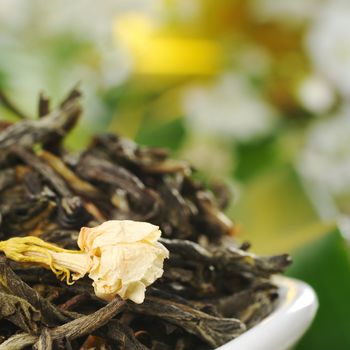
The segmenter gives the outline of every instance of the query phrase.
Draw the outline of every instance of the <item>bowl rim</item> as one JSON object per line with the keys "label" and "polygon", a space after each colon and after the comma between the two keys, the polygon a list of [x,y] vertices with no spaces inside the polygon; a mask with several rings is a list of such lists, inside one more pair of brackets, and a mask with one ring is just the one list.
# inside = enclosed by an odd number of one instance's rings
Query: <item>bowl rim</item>
{"label": "bowl rim", "polygon": [[318,301],[316,293],[311,286],[304,282],[299,280],[287,277],[277,275],[272,277],[272,282],[278,286],[278,291],[279,295],[276,307],[272,313],[259,323],[235,339],[217,348],[217,350],[284,350],[289,348],[297,342],[310,326],[315,316],[318,306]]}

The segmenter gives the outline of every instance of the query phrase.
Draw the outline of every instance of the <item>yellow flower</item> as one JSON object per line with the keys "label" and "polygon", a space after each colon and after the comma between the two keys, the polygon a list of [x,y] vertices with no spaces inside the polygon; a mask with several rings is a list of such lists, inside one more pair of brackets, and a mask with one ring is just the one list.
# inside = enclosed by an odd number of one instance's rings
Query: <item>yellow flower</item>
{"label": "yellow flower", "polygon": [[169,256],[168,250],[161,244],[157,242],[160,237],[161,232],[157,226],[144,222],[138,222],[126,220],[122,221],[112,220],[104,223],[94,228],[89,228],[83,227],[80,232],[78,242],[80,249],[88,254],[92,260],[89,276],[93,281],[94,290],[97,296],[108,301],[114,298],[117,294],[124,299],[129,299],[137,303],[142,303],[144,299],[146,287],[150,285],[163,274],[163,260]]}

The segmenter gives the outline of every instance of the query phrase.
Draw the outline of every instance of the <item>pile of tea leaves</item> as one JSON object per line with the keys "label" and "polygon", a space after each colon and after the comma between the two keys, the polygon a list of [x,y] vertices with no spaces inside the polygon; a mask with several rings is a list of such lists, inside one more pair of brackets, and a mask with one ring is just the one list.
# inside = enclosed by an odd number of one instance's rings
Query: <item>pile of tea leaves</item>
{"label": "pile of tea leaves", "polygon": [[216,185],[210,189],[193,177],[194,171],[188,163],[169,158],[167,151],[157,148],[141,147],[130,140],[111,134],[96,136],[87,148],[78,154],[71,153],[63,147],[63,141],[81,115],[80,92],[75,88],[55,110],[50,110],[50,100],[43,96],[39,98],[37,119],[27,118],[4,97],[0,100],[21,119],[16,123],[0,122],[0,240],[29,235],[36,236],[65,248],[75,249],[79,231],[82,226],[95,226],[106,220],[125,219],[149,222],[159,226],[162,232],[161,242],[170,250],[170,257],[165,263],[163,276],[147,289],[145,301],[140,305],[117,298],[109,303],[97,298],[88,279],[83,279],[70,286],[56,279],[52,272],[39,267],[15,263],[0,255],[0,349],[127,349],[178,350],[213,349],[235,338],[262,320],[273,310],[279,289],[270,281],[271,275],[284,271],[291,261],[288,255],[261,257],[248,252],[249,244],[238,244],[234,238],[235,226],[222,212],[228,204],[228,195],[224,187]]}

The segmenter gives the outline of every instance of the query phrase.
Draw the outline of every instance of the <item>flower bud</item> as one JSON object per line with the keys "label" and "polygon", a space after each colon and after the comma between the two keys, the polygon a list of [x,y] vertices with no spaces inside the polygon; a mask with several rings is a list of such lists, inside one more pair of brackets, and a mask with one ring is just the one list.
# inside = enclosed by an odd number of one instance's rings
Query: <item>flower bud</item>
{"label": "flower bud", "polygon": [[161,232],[157,226],[144,222],[111,220],[93,228],[83,227],[80,232],[78,242],[80,249],[90,256],[92,261],[90,267],[89,276],[93,281],[94,290],[97,296],[108,301],[112,300],[117,294],[124,299],[129,299],[137,303],[142,303],[144,299],[146,287],[150,285],[163,274],[163,263],[165,258],[168,258],[170,252],[157,240],[160,238]]}

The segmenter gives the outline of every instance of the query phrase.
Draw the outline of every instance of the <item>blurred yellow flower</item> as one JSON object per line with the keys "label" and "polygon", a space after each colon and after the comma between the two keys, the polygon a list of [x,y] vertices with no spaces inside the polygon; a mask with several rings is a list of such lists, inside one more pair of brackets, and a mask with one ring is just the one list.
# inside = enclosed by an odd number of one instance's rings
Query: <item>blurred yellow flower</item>
{"label": "blurred yellow flower", "polygon": [[134,72],[141,74],[160,74],[183,75],[209,75],[217,73],[219,67],[222,54],[219,45],[212,40],[200,38],[186,38],[162,34],[155,26],[151,19],[144,15],[136,13],[130,13],[121,15],[115,18],[113,29],[114,37],[118,44],[124,44],[130,52],[134,65]]}

